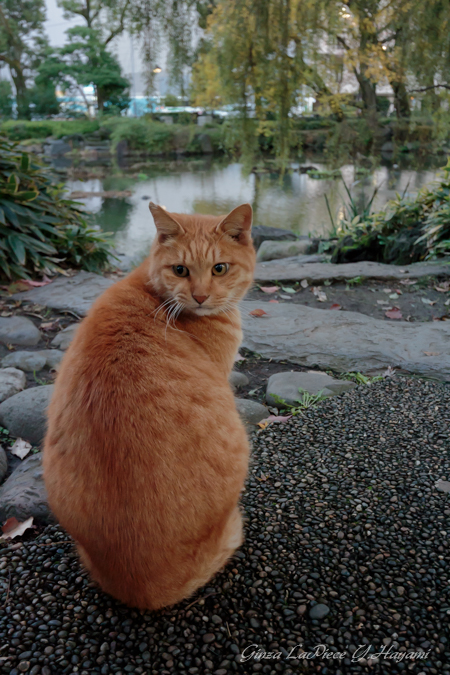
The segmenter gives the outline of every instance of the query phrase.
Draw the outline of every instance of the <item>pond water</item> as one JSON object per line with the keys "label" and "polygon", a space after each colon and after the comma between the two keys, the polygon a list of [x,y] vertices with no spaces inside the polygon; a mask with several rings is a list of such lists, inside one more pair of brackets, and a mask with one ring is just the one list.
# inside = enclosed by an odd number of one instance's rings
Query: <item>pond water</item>
{"label": "pond water", "polygon": [[[117,251],[137,260],[146,256],[156,231],[147,205],[151,200],[174,212],[215,214],[224,214],[245,201],[253,204],[255,224],[289,229],[298,234],[310,234],[326,235],[332,228],[325,198],[326,194],[334,218],[337,223],[348,200],[342,180],[330,179],[315,179],[298,170],[298,165],[293,165],[293,170],[282,177],[276,173],[246,173],[240,163],[209,159],[209,160],[154,161],[143,168],[140,164],[139,173],[125,173],[84,180],[69,179],[66,184],[69,191],[98,192],[116,190],[130,190],[132,195],[123,199],[93,196],[80,199],[94,215],[95,221],[104,232],[113,232]],[[445,158],[439,158],[426,167],[413,168],[406,163],[400,167],[387,162],[361,177],[352,163],[341,166],[341,173],[354,198],[363,202],[368,201],[378,186],[378,191],[373,204],[374,211],[380,208],[397,193],[413,194],[436,177],[439,167],[445,164]],[[304,165],[312,165],[320,170],[328,169],[325,162],[310,160]]]}

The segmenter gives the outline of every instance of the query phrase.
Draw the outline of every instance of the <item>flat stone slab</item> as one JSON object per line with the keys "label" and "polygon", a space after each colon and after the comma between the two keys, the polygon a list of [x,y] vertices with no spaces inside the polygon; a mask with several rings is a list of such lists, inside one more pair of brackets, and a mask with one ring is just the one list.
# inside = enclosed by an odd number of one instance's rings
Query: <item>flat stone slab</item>
{"label": "flat stone slab", "polygon": [[311,282],[319,283],[328,279],[338,281],[346,280],[358,277],[386,280],[398,280],[428,276],[443,276],[450,277],[450,264],[440,263],[415,263],[403,266],[390,265],[368,261],[340,264],[313,262],[305,264],[301,256],[297,256],[280,260],[257,263],[255,273],[255,281],[281,281],[306,279]]}
{"label": "flat stone slab", "polygon": [[82,271],[71,278],[60,276],[50,284],[27,291],[15,294],[12,297],[19,300],[32,302],[38,304],[60,311],[71,311],[81,316],[85,315],[96,298],[114,283],[114,281],[93,273]]}
{"label": "flat stone slab", "polygon": [[42,459],[41,453],[37,453],[24,459],[0,488],[0,522],[4,522],[7,518],[14,517],[22,521],[32,516],[36,522],[45,523],[54,520],[49,509],[43,476]]}
{"label": "flat stone slab", "polygon": [[8,430],[12,436],[22,438],[34,445],[39,445],[43,440],[45,435],[47,423],[46,412],[54,389],[54,385],[44,385],[27,389],[9,398],[0,404],[0,424]]}
{"label": "flat stone slab", "polygon": [[248,315],[250,311],[261,308],[261,302],[242,301],[241,306],[244,334],[243,346],[268,358],[288,361],[306,366],[332,369],[338,372],[381,370],[389,366],[409,372],[450,382],[450,322],[409,323],[405,322],[387,322],[353,312],[338,312],[288,304],[263,304],[267,314],[260,318]]}
{"label": "flat stone slab", "polygon": [[22,346],[34,346],[41,340],[41,334],[39,330],[30,319],[22,316],[14,316],[10,317],[0,317],[0,343],[17,345]]}
{"label": "flat stone slab", "polygon": [[269,405],[280,407],[280,403],[279,399],[290,405],[294,405],[301,399],[304,392],[314,395],[320,394],[325,397],[330,397],[335,396],[355,388],[356,384],[351,381],[336,379],[322,372],[316,371],[309,371],[307,372],[289,372],[275,373],[269,378],[266,391],[266,401]]}

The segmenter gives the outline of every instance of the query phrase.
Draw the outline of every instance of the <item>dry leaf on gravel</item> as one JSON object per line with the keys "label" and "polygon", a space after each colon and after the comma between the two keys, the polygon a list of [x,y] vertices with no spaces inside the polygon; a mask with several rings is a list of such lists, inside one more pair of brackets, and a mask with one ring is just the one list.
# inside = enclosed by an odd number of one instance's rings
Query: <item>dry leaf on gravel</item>
{"label": "dry leaf on gravel", "polygon": [[260,287],[260,290],[268,294],[274,293],[279,290],[279,287],[277,286],[273,286],[269,287]]}
{"label": "dry leaf on gravel", "polygon": [[450,281],[444,281],[446,282],[442,282],[434,287],[435,290],[441,292],[448,292],[450,289]]}
{"label": "dry leaf on gravel", "polygon": [[307,288],[308,286],[309,285],[307,280],[306,279],[302,279],[304,280],[301,280],[300,285],[303,288]]}
{"label": "dry leaf on gravel", "polygon": [[52,282],[52,279],[50,279],[45,275],[44,274],[43,280],[39,282],[40,281],[26,280],[28,279],[22,280],[21,279],[21,283],[23,283],[29,286],[29,288],[37,287],[41,287],[47,285]]}
{"label": "dry leaf on gravel", "polygon": [[21,459],[24,459],[29,453],[32,447],[30,443],[20,438],[18,438],[15,442],[11,448],[11,454],[15,455]]}
{"label": "dry leaf on gravel", "polygon": [[33,526],[33,516],[24,521],[20,522],[14,517],[13,517],[6,520],[2,527],[3,534],[0,538],[4,540],[14,538],[22,535],[25,531]]}
{"label": "dry leaf on gravel", "polygon": [[393,308],[385,312],[385,316],[388,318],[393,319],[400,319],[404,318],[399,308],[395,307],[393,307]]}
{"label": "dry leaf on gravel", "polygon": [[287,293],[291,294],[295,294],[296,292],[297,291],[293,288],[291,287],[282,287],[282,290]]}
{"label": "dry leaf on gravel", "polygon": [[417,281],[415,280],[407,279],[403,279],[405,280],[401,280],[399,283],[403,285],[413,285],[417,283]]}
{"label": "dry leaf on gravel", "polygon": [[277,303],[278,305],[279,301],[278,300],[272,299],[267,302],[272,303]]}
{"label": "dry leaf on gravel", "polygon": [[432,352],[424,351],[423,353],[428,356],[438,356],[442,353],[438,352]]}
{"label": "dry leaf on gravel", "polygon": [[245,357],[244,357],[238,353],[235,357],[234,360],[234,362],[237,362],[245,360]]}
{"label": "dry leaf on gravel", "polygon": [[262,309],[256,309],[249,312],[249,315],[257,317],[261,317],[268,314]]}
{"label": "dry leaf on gravel", "polygon": [[386,300],[377,300],[377,304],[384,305],[386,305],[390,303]]}
{"label": "dry leaf on gravel", "polygon": [[340,310],[342,308],[340,304],[336,303],[333,303],[330,307],[329,309],[332,310]]}
{"label": "dry leaf on gravel", "polygon": [[265,421],[275,423],[286,423],[292,416],[293,415],[283,416],[270,415]]}
{"label": "dry leaf on gravel", "polygon": [[433,301],[428,298],[426,298],[422,297],[421,299],[424,304],[429,304],[427,305],[433,306],[438,301]]}
{"label": "dry leaf on gravel", "polygon": [[325,302],[327,301],[327,297],[325,293],[319,289],[321,289],[321,287],[312,287],[311,291],[318,300],[320,302]]}

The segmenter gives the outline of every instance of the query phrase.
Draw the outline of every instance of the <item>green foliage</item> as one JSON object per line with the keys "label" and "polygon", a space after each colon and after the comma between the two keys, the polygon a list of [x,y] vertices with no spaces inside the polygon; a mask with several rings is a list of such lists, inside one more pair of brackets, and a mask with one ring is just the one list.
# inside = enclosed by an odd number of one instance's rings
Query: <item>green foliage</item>
{"label": "green foliage", "polygon": [[383,376],[375,376],[373,377],[367,376],[359,372],[346,372],[341,375],[341,379],[350,380],[355,382],[360,385],[369,385],[376,382],[384,380]]}
{"label": "green foliage", "polygon": [[5,118],[9,118],[12,116],[13,108],[13,94],[11,85],[9,81],[4,80],[0,80],[0,117]]}
{"label": "green foliage", "polygon": [[17,141],[34,138],[39,139],[44,139],[49,136],[56,138],[61,138],[65,136],[78,134],[83,135],[94,133],[100,129],[100,120],[95,120],[80,119],[78,120],[51,120],[39,121],[17,120],[9,120],[3,123],[0,127],[0,132],[8,137],[10,140]]}
{"label": "green foliage", "polygon": [[380,212],[369,215],[365,213],[350,220],[344,218],[339,225],[340,238],[332,258],[332,262],[348,262],[366,259],[389,263],[406,264],[425,259],[434,259],[450,255],[450,160],[443,170],[440,180],[425,187],[413,198],[398,195]]}
{"label": "green foliage", "polygon": [[103,236],[89,224],[79,204],[61,197],[62,187],[52,183],[49,172],[40,165],[31,154],[18,151],[13,143],[0,136],[0,275],[9,279],[26,278],[37,273],[54,272],[64,267],[79,267],[92,271],[99,271],[107,264],[109,246]]}
{"label": "green foliage", "polygon": [[137,119],[123,118],[115,118],[103,121],[103,126],[110,131],[113,149],[122,141],[126,141],[130,150],[145,152],[149,154],[164,154],[174,152],[182,152],[188,154],[202,154],[210,151],[214,152],[223,149],[223,126],[219,125],[208,128],[200,128],[196,125],[185,125],[167,124],[142,118]]}

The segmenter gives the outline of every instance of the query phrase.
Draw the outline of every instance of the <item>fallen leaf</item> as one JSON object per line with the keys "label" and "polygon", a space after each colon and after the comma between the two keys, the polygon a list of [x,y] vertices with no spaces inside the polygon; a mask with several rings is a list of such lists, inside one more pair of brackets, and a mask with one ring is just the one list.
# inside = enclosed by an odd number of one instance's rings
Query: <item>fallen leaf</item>
{"label": "fallen leaf", "polygon": [[13,315],[13,313],[5,310],[1,312],[0,316],[3,317],[9,317]]}
{"label": "fallen leaf", "polygon": [[6,289],[8,293],[12,294],[29,290],[30,287],[25,283],[25,280],[19,280],[21,281],[14,282],[9,285]]}
{"label": "fallen leaf", "polygon": [[256,476],[256,479],[262,482],[265,482],[268,478],[269,477],[263,474],[260,477]]}
{"label": "fallen leaf", "polygon": [[417,283],[416,280],[406,279],[405,280],[401,280],[399,283],[403,285],[413,285]]}
{"label": "fallen leaf", "polygon": [[327,301],[327,297],[325,293],[319,289],[321,289],[321,287],[312,287],[311,292],[312,290],[313,295],[317,298],[319,302],[325,302]]}
{"label": "fallen leaf", "polygon": [[390,366],[388,366],[388,367],[381,375],[383,378],[392,377],[394,376],[396,371]]}
{"label": "fallen leaf", "polygon": [[28,455],[31,449],[31,444],[24,440],[19,437],[15,442],[11,448],[11,453],[16,456],[22,459]]}
{"label": "fallen leaf", "polygon": [[397,295],[401,295],[404,293],[399,289],[393,289],[395,290],[395,293],[399,294]]}
{"label": "fallen leaf", "polygon": [[396,299],[398,297],[396,292],[395,292],[389,295],[390,300],[391,299]]}
{"label": "fallen leaf", "polygon": [[389,304],[388,301],[384,300],[377,300],[377,303],[381,305],[385,305]]}
{"label": "fallen leaf", "polygon": [[392,289],[388,288],[384,288],[383,291],[384,292],[388,294],[392,293]]}
{"label": "fallen leaf", "polygon": [[438,352],[432,352],[424,351],[423,353],[428,356],[438,356],[442,353]]}
{"label": "fallen leaf", "polygon": [[274,299],[272,299],[267,302],[271,303],[279,303],[279,301]]}
{"label": "fallen leaf", "polygon": [[282,287],[282,290],[287,293],[294,294],[296,293],[295,289],[294,289],[290,287]]}
{"label": "fallen leaf", "polygon": [[48,331],[55,330],[60,327],[59,326],[59,319],[54,320],[56,321],[42,323],[40,326],[41,330]]}
{"label": "fallen leaf", "polygon": [[268,314],[266,313],[263,309],[255,309],[250,312],[249,311],[249,315],[257,317],[261,317]]}
{"label": "fallen leaf", "polygon": [[332,310],[339,310],[341,309],[341,305],[337,303],[333,303],[330,307],[329,309]]}
{"label": "fallen leaf", "polygon": [[385,312],[385,316],[388,318],[393,319],[400,319],[404,318],[399,308],[395,307],[393,307],[393,308]]}
{"label": "fallen leaf", "polygon": [[52,282],[52,279],[49,279],[45,274],[41,282],[37,281],[29,280],[22,280],[21,283],[28,285],[30,288],[35,287],[41,287],[47,285]]}
{"label": "fallen leaf", "polygon": [[245,357],[244,357],[238,353],[235,357],[234,360],[234,362],[242,361],[245,360]]}
{"label": "fallen leaf", "polygon": [[448,292],[450,289],[450,281],[447,281],[440,283],[440,285],[437,285],[433,288],[437,291],[442,292]]}
{"label": "fallen leaf", "polygon": [[300,286],[303,288],[307,288],[309,284],[307,280],[308,279],[303,279],[302,281],[301,279]]}
{"label": "fallen leaf", "polygon": [[422,297],[421,299],[424,304],[429,304],[427,305],[433,306],[438,301],[433,301],[428,298],[426,298]]}
{"label": "fallen leaf", "polygon": [[280,296],[279,297],[286,300],[292,300],[292,297],[289,295],[284,294],[280,294]]}
{"label": "fallen leaf", "polygon": [[257,426],[258,426],[262,429],[264,429],[268,427],[269,423],[268,421],[264,420],[260,422],[259,422]]}
{"label": "fallen leaf", "polygon": [[444,304],[445,306],[449,306],[450,304],[450,299],[449,299],[447,300],[446,300]]}
{"label": "fallen leaf", "polygon": [[267,422],[280,423],[286,423],[292,416],[293,415],[283,416],[271,415],[267,418]]}
{"label": "fallen leaf", "polygon": [[25,531],[33,526],[33,516],[24,521],[20,522],[14,517],[13,517],[6,520],[2,527],[3,536],[0,539],[11,539],[22,535]]}
{"label": "fallen leaf", "polygon": [[279,287],[275,286],[270,286],[272,287],[260,287],[260,290],[264,292],[269,294],[274,293],[279,290]]}

